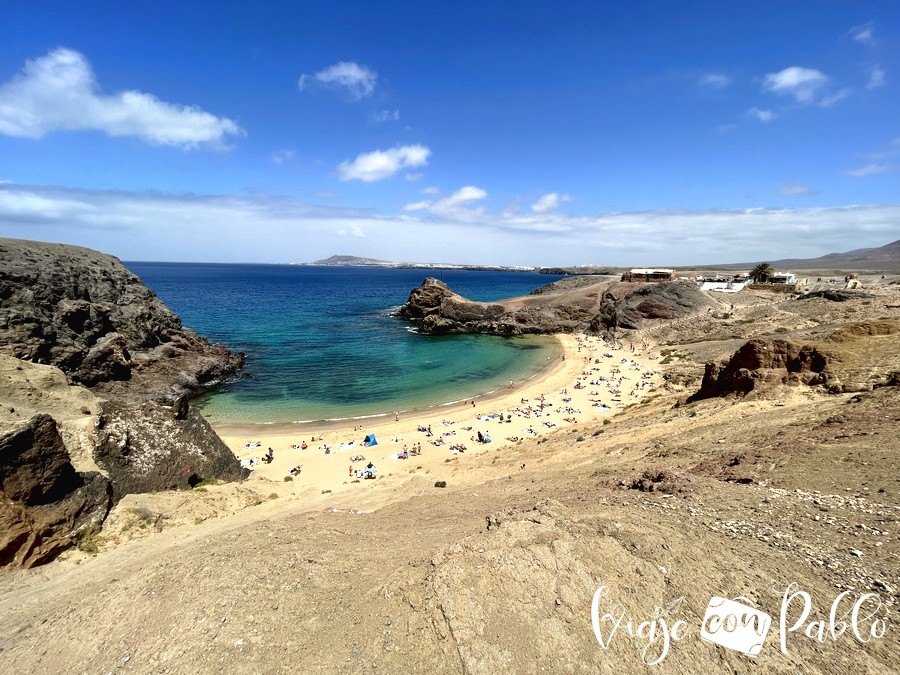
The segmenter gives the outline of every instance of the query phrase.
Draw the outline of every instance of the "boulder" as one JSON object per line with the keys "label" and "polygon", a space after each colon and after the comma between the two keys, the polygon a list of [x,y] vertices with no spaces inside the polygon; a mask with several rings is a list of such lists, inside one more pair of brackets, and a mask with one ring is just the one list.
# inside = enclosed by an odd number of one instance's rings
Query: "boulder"
{"label": "boulder", "polygon": [[98,531],[112,504],[112,490],[108,479],[96,472],[75,472],[53,417],[40,413],[18,428],[0,437],[0,565],[16,564],[27,568],[47,562],[71,546],[79,539]]}
{"label": "boulder", "polygon": [[94,460],[108,474],[113,485],[113,497],[116,502],[126,494],[191,488],[204,479],[241,480],[249,474],[232,452],[216,434],[205,419],[182,398],[170,407],[150,402],[139,404],[125,404],[118,402],[102,402],[96,420]]}

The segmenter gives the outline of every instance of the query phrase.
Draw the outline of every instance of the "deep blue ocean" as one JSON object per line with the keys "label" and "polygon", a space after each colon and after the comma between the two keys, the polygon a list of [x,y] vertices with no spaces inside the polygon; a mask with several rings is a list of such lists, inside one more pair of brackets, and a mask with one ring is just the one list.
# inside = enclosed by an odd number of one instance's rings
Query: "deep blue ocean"
{"label": "deep blue ocean", "polygon": [[486,301],[521,295],[560,277],[523,272],[434,271],[383,268],[127,262],[126,266],[143,280],[188,326],[213,341],[246,354],[247,365],[237,378],[196,401],[197,407],[214,423],[281,423],[369,416],[421,408],[465,399],[504,387],[509,380],[531,377],[558,351],[555,341],[546,337],[504,338],[488,336],[426,336],[414,332],[412,325],[391,315],[428,274],[443,279],[454,291],[473,300]]}

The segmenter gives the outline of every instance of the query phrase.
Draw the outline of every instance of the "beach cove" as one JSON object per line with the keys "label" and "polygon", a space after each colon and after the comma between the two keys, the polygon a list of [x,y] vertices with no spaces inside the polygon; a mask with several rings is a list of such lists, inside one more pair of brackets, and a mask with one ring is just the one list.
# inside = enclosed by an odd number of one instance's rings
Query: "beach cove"
{"label": "beach cove", "polygon": [[[647,345],[613,345],[594,335],[555,335],[563,350],[543,372],[488,395],[440,406],[362,420],[282,425],[217,424],[213,427],[231,449],[253,472],[250,481],[281,482],[291,493],[322,494],[366,489],[369,485],[395,485],[407,477],[424,475],[437,481],[444,480],[452,465],[464,465],[468,458],[493,453],[504,453],[529,440],[544,438],[560,429],[594,426],[598,420],[611,420],[617,412],[646,398],[660,382],[654,356],[650,356]],[[370,463],[376,468],[375,481],[360,477]],[[378,444],[366,447],[363,439],[374,434]],[[479,442],[478,435],[490,438],[490,442]],[[271,447],[272,462],[264,461]],[[527,463],[517,469],[528,470]]]}

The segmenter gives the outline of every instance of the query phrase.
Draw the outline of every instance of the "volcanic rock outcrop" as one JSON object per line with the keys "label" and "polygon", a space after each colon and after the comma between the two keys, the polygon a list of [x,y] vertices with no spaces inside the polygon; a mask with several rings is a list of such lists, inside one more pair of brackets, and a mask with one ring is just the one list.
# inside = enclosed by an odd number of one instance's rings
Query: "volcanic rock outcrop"
{"label": "volcanic rock outcrop", "polygon": [[112,488],[108,479],[96,472],[75,472],[55,421],[49,415],[41,414],[35,416],[18,428],[0,437],[0,566],[12,563],[30,567],[49,561],[80,538],[85,538],[99,529],[112,504]]}
{"label": "volcanic rock outcrop", "polygon": [[[233,480],[244,478],[248,473],[199,413],[188,405],[186,396],[200,393],[236,371],[243,363],[243,355],[234,355],[182,326],[180,319],[114,257],[77,247],[0,238],[0,432],[7,432],[0,440],[0,565],[33,566],[47,561],[100,528],[112,505],[128,493],[189,488],[206,478]],[[100,468],[106,475],[93,471],[77,472],[76,468]],[[96,415],[93,435],[89,426],[90,415]]]}
{"label": "volcanic rock outcrop", "polygon": [[775,384],[790,384],[821,385],[832,393],[865,391],[884,386],[897,386],[900,381],[900,320],[881,320],[850,324],[834,332],[824,340],[817,343],[803,344],[788,340],[754,339],[747,342],[725,363],[707,362],[701,388],[687,400],[692,401],[721,396],[759,394]]}
{"label": "volcanic rock outcrop", "polygon": [[134,405],[107,402],[101,403],[96,422],[96,445],[93,458],[108,474],[112,482],[114,500],[118,501],[124,494],[177,489],[188,489],[205,479],[239,480],[247,477],[249,471],[240,467],[239,461],[200,414],[182,397],[171,408],[150,402]]}
{"label": "volcanic rock outcrop", "polygon": [[210,345],[207,340],[184,326],[175,314],[115,257],[80,247],[0,238],[0,351],[20,359],[59,366],[72,383],[79,383],[117,399],[137,401],[150,399],[171,404],[180,394],[197,394],[237,371],[243,364],[243,354],[232,354],[224,347]]}
{"label": "volcanic rock outcrop", "polygon": [[581,330],[596,332],[619,329],[639,329],[654,320],[666,320],[688,316],[717,303],[691,282],[639,283],[611,281],[609,277],[597,276],[561,280],[538,289],[530,295],[488,303],[471,301],[455,293],[443,282],[430,277],[411,292],[407,302],[398,312],[401,317],[420,324],[422,332],[430,334],[481,333],[508,336],[527,334],[566,333]]}

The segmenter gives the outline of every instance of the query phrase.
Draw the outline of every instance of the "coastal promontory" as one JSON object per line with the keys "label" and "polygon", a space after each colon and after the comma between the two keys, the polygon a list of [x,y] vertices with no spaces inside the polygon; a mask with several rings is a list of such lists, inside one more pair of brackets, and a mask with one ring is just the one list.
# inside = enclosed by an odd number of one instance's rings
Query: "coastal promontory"
{"label": "coastal promontory", "polygon": [[426,278],[420,286],[412,290],[407,301],[398,312],[400,317],[418,323],[422,332],[430,334],[477,333],[511,336],[527,334],[569,333],[584,330],[597,333],[620,329],[640,329],[657,321],[678,319],[718,306],[718,302],[689,281],[673,281],[660,283],[622,282],[615,277],[603,275],[586,275],[563,279],[539,288],[526,296],[489,302],[471,301],[455,293],[443,282],[432,277]]}
{"label": "coastal promontory", "polygon": [[0,238],[0,352],[20,359],[59,367],[72,383],[85,385],[99,394],[132,401],[150,400],[170,404],[181,394],[195,395],[235,373],[243,364],[243,356],[216,345],[183,326],[180,319],[114,256],[80,247]]}
{"label": "coastal promontory", "polygon": [[83,248],[56,244],[0,239],[0,531],[0,565],[31,566],[47,563],[67,548],[96,536],[111,509],[127,494],[191,488],[205,480],[239,480],[247,476],[236,457],[187,400],[234,373],[243,363],[243,356],[213,344],[184,326],[174,313],[115,257]]}

